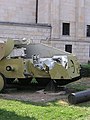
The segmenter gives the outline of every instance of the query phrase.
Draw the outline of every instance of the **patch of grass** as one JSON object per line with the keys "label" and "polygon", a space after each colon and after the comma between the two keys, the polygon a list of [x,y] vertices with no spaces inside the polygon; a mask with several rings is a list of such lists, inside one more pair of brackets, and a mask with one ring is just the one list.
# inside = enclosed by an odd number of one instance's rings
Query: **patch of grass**
{"label": "patch of grass", "polygon": [[90,89],[90,78],[83,78],[79,80],[78,81],[67,84],[66,87],[72,91],[70,92],[75,91],[77,91],[75,92],[80,91],[81,91],[85,90]]}
{"label": "patch of grass", "polygon": [[78,83],[71,83],[67,85],[67,88],[71,90],[71,92],[75,92],[82,91],[87,89],[87,86],[84,85],[80,83],[76,84]]}
{"label": "patch of grass", "polygon": [[89,120],[90,118],[90,103],[86,103],[88,104],[86,106],[82,104],[78,105],[79,106],[69,105],[70,104],[63,102],[65,101],[57,101],[45,103],[44,105],[36,104],[33,103],[33,104],[29,102],[17,101],[12,100],[0,99],[0,120]]}
{"label": "patch of grass", "polygon": [[[10,100],[8,100],[1,97],[0,100],[0,120],[90,120],[90,101],[88,102],[82,103],[75,105],[70,105],[67,101],[63,99],[55,101],[44,103],[46,102],[40,103],[29,102]],[[78,81],[68,84],[66,87],[70,89],[70,90],[73,89],[76,91],[78,91],[85,90],[90,88],[90,82],[89,78],[83,78]]]}

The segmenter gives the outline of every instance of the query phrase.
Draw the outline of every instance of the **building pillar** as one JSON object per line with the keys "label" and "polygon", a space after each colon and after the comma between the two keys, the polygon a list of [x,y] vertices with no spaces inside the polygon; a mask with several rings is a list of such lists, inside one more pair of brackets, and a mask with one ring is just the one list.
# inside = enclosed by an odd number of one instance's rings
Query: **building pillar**
{"label": "building pillar", "polygon": [[52,0],[51,3],[51,18],[52,32],[52,38],[60,38],[60,0]]}
{"label": "building pillar", "polygon": [[75,15],[76,21],[76,40],[84,40],[85,38],[85,0],[76,0],[76,17]]}
{"label": "building pillar", "polygon": [[50,6],[51,8],[50,1],[52,0],[38,0],[38,23],[49,24],[50,24],[50,17],[51,9]]}

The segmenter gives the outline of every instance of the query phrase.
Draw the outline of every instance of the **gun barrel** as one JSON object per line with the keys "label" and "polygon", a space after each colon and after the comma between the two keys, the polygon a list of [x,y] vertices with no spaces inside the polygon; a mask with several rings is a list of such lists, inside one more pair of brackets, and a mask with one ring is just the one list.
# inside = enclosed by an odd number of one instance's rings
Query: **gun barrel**
{"label": "gun barrel", "polygon": [[68,99],[69,103],[74,104],[85,102],[90,100],[90,90],[86,90],[84,91],[83,91],[75,93],[71,93],[68,97]]}

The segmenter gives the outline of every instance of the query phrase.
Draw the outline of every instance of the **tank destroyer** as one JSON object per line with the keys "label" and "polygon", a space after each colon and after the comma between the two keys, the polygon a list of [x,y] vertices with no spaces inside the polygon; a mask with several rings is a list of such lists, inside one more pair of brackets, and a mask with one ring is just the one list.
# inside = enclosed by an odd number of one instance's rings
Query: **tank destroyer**
{"label": "tank destroyer", "polygon": [[75,55],[72,54],[61,50],[51,46],[43,44],[44,43],[31,43],[33,42],[28,43],[27,41],[10,40],[10,39],[5,42],[4,41],[0,41],[0,91],[3,91],[8,84],[16,84],[20,85],[23,84],[26,86],[27,84],[31,86],[35,84],[36,86],[40,85],[41,86],[47,86],[52,80],[55,85],[65,85],[69,83],[79,79],[80,77],[80,65]]}

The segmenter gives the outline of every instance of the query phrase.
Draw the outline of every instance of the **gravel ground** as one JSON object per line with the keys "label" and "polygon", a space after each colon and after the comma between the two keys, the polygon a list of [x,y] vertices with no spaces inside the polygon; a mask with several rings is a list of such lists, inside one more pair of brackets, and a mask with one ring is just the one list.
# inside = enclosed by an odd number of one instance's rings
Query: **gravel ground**
{"label": "gravel ground", "polygon": [[10,90],[9,92],[4,94],[0,94],[0,98],[1,97],[8,99],[20,100],[24,101],[37,102],[46,102],[60,99],[65,100],[66,100],[66,96],[67,98],[65,91],[61,91],[56,93],[50,92],[44,92],[43,90],[37,91],[23,90],[24,91],[19,90],[21,91],[13,90],[15,91]]}
{"label": "gravel ground", "polygon": [[[79,85],[87,87],[87,89],[89,88],[90,90],[90,78],[83,78],[78,81],[73,83],[70,83],[70,85],[69,90],[68,88],[66,91],[60,91],[56,93],[57,92],[53,93],[55,92],[46,92],[43,90],[36,91],[26,90],[18,90],[14,89],[8,90],[8,92],[1,94],[0,95],[1,98],[11,99],[18,100],[26,101],[35,102],[46,102],[50,101],[59,100],[67,102],[67,97],[69,93],[76,91],[75,88],[73,90],[71,86],[74,86],[74,84],[79,86]],[[68,84],[67,86],[68,86],[69,86]],[[67,89],[68,87],[66,87]]]}

